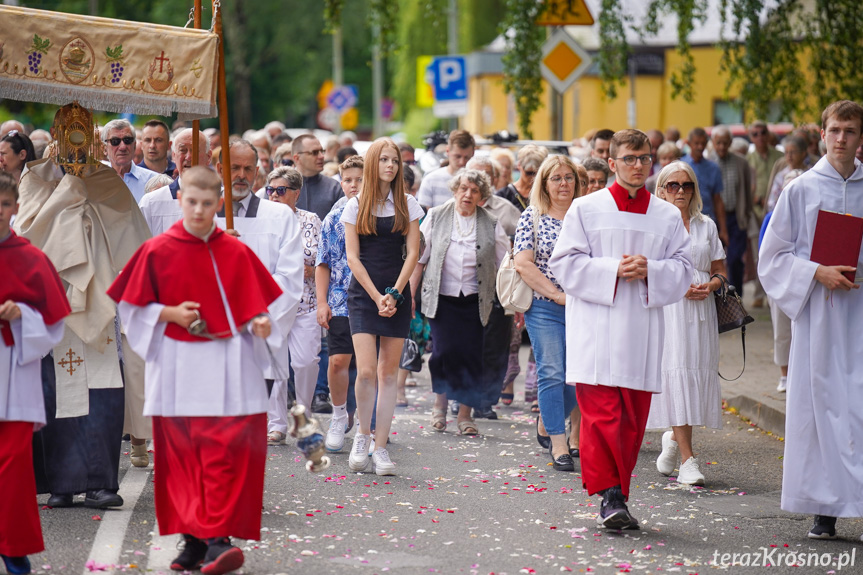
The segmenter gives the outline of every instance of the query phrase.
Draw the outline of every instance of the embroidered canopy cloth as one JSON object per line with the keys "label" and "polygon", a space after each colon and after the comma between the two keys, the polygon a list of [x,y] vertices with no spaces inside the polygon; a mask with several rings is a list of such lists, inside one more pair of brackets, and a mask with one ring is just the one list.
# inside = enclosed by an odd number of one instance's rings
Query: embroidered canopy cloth
{"label": "embroidered canopy cloth", "polygon": [[111,112],[168,116],[176,112],[185,119],[216,116],[216,92],[218,37],[211,31],[125,21],[0,5],[0,97],[28,101],[62,105],[76,99],[83,107]]}

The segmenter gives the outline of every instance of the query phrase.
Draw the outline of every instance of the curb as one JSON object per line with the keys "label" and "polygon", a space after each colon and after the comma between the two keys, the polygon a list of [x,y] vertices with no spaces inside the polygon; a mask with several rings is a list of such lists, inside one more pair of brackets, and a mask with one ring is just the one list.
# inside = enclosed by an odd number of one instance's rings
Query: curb
{"label": "curb", "polygon": [[740,395],[725,399],[727,405],[736,408],[741,416],[746,417],[753,424],[762,430],[770,432],[779,437],[785,437],[785,420],[786,416],[784,412],[746,395]]}

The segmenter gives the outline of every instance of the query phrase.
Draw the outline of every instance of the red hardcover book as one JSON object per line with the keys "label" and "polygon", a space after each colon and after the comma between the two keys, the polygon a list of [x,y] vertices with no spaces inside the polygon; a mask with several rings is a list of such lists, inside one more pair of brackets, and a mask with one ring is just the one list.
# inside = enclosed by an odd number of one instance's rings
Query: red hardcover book
{"label": "red hardcover book", "polygon": [[[841,265],[857,267],[863,239],[863,218],[835,212],[820,210],[818,214],[815,232],[810,256],[810,260],[826,266],[834,266]],[[850,282],[854,282],[856,272],[843,272]]]}

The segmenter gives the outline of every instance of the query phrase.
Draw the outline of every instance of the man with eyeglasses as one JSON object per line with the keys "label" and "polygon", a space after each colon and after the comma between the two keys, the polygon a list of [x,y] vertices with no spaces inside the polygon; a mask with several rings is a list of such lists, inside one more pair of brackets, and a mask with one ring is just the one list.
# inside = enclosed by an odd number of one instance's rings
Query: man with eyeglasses
{"label": "man with eyeglasses", "polygon": [[134,158],[137,142],[134,128],[126,119],[116,119],[106,123],[101,132],[101,138],[103,142],[109,164],[117,173],[121,177],[138,204],[145,194],[144,190],[146,183],[153,177],[158,173],[134,164]]}
{"label": "man with eyeglasses", "polygon": [[324,150],[319,140],[313,134],[302,134],[293,140],[291,144],[291,152],[295,166],[303,178],[303,184],[297,204],[298,208],[315,213],[322,221],[342,195],[341,187],[337,181],[321,173],[324,165]]}
{"label": "man with eyeglasses", "polygon": [[722,196],[723,188],[722,175],[718,165],[704,157],[704,152],[707,146],[708,136],[704,128],[697,127],[690,130],[688,141],[691,153],[684,155],[681,159],[692,167],[696,175],[703,204],[702,213],[712,219],[717,224],[720,239],[724,245],[728,245],[728,234],[726,224],[726,212]]}
{"label": "man with eyeglasses", "polygon": [[453,195],[449,188],[449,183],[456,172],[465,167],[466,163],[473,157],[475,149],[475,141],[472,135],[467,130],[453,130],[448,137],[445,154],[449,163],[445,166],[429,172],[424,176],[417,194],[417,199],[422,207],[426,210],[443,204],[452,199]]}
{"label": "man with eyeglasses", "polygon": [[752,123],[749,128],[749,135],[754,147],[747,155],[746,159],[755,171],[755,187],[753,199],[754,209],[759,225],[763,218],[769,191],[768,187],[770,175],[776,162],[783,157],[783,153],[769,144],[768,125],[764,122],[759,120]]}
{"label": "man with eyeglasses", "polygon": [[630,484],[647,423],[652,394],[661,392],[661,367],[664,323],[662,307],[682,300],[691,283],[693,270],[689,257],[691,240],[676,207],[650,194],[644,187],[652,162],[648,137],[641,131],[629,129],[615,133],[610,142],[609,168],[618,176],[612,186],[576,200],[566,214],[558,240],[548,264],[566,294],[566,382],[575,382],[577,399],[581,412],[581,459],[583,483],[589,494],[603,495],[597,522],[606,529],[639,529],[639,522],[630,514],[625,502],[631,493]]}
{"label": "man with eyeglasses", "polygon": [[[169,185],[145,194],[138,204],[154,237],[166,231],[183,216],[177,194],[182,186],[182,177],[184,172],[192,167],[192,144],[193,132],[191,127],[180,131],[173,140],[173,154],[179,174],[178,178]],[[197,165],[205,167],[209,165],[211,154],[208,138],[203,132],[199,132],[198,160]]]}
{"label": "man with eyeglasses", "polygon": [[748,241],[749,219],[752,214],[752,173],[748,162],[742,157],[730,152],[732,134],[727,126],[720,125],[713,129],[712,138],[723,183],[722,196],[725,212],[725,219],[728,238],[726,254],[729,279],[739,295],[743,296],[744,268],[744,256]]}

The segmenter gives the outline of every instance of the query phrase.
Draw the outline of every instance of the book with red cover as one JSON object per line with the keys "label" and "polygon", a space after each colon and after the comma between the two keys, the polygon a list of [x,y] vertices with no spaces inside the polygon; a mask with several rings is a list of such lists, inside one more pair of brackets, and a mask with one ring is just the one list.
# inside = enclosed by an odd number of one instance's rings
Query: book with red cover
{"label": "book with red cover", "polygon": [[[826,266],[834,266],[841,265],[857,267],[863,239],[863,219],[852,215],[820,210],[817,219],[810,260]],[[854,282],[856,272],[843,272],[850,282]]]}

